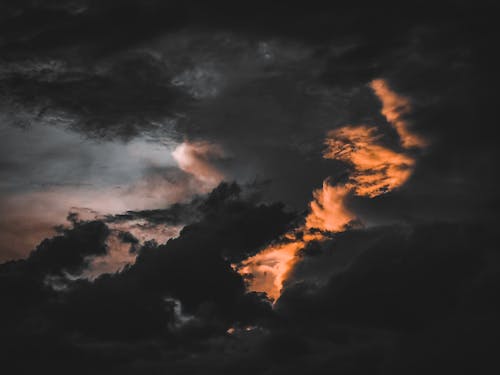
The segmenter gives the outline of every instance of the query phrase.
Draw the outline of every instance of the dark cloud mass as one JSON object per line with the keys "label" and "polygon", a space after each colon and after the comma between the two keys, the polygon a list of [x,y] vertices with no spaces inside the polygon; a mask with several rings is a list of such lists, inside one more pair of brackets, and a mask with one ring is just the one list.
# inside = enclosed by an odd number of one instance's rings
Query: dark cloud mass
{"label": "dark cloud mass", "polygon": [[498,373],[500,258],[498,250],[497,98],[498,76],[496,4],[492,1],[445,1],[428,4],[389,1],[328,4],[324,2],[104,0],[0,1],[0,370],[1,373],[94,374],[491,374]]}
{"label": "dark cloud mass", "polygon": [[73,227],[65,230],[61,236],[45,240],[24,260],[8,262],[1,266],[2,296],[5,306],[2,310],[2,351],[12,355],[9,365],[26,370],[38,364],[49,365],[56,358],[36,355],[31,363],[22,363],[20,355],[26,342],[38,337],[45,337],[49,340],[46,354],[53,356],[61,341],[78,351],[78,347],[88,340],[89,351],[98,350],[99,344],[91,344],[95,340],[112,343],[116,340],[128,345],[141,344],[142,340],[154,340],[155,344],[175,348],[185,340],[204,340],[215,335],[224,337],[229,326],[233,324],[250,325],[258,323],[267,324],[273,320],[271,306],[263,296],[245,291],[244,282],[240,275],[231,268],[231,263],[247,257],[285,231],[294,215],[284,212],[282,205],[258,205],[239,198],[239,186],[222,184],[200,203],[202,214],[200,221],[185,227],[177,238],[160,245],[150,241],[142,247],[134,264],[113,275],[105,274],[92,281],[78,278],[89,256],[105,255],[107,250],[105,240],[111,232],[102,221],[83,222],[73,219]]}

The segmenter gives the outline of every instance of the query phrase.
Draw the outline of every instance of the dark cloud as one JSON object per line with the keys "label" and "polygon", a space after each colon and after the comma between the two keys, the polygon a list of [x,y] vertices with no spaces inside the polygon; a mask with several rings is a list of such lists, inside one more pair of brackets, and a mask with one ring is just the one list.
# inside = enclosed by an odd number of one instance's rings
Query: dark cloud
{"label": "dark cloud", "polygon": [[[334,316],[338,319],[373,326],[377,328],[416,329],[422,325],[441,318],[440,314],[447,314],[455,307],[463,287],[479,274],[493,240],[491,230],[479,225],[455,224],[435,224],[410,228],[391,228],[369,231],[364,240],[365,249],[360,255],[351,254],[350,264],[339,270],[331,277],[326,286],[322,287],[315,303],[305,305],[309,308],[318,309],[318,315]],[[356,236],[353,235],[338,239],[333,252],[358,240]],[[280,298],[280,304],[286,304],[287,298],[293,301],[293,286]],[[297,308],[289,308],[288,311],[298,312]],[[302,309],[299,314],[308,313]],[[314,304],[321,300],[319,305]]]}
{"label": "dark cloud", "polygon": [[[147,243],[140,249],[135,263],[119,273],[102,275],[95,280],[74,279],[68,273],[75,275],[85,267],[88,257],[104,255],[106,250],[105,240],[110,231],[101,221],[85,222],[73,220],[73,229],[65,229],[63,235],[43,241],[27,259],[3,264],[0,269],[2,280],[2,299],[5,304],[1,318],[4,335],[2,345],[13,356],[10,363],[17,361],[25,342],[44,338],[49,346],[44,352],[52,357],[61,345],[69,345],[70,350],[86,353],[85,345],[95,346],[95,340],[127,344],[147,340],[163,342],[166,347],[181,345],[183,341],[199,340],[216,335],[224,337],[226,330],[233,324],[249,325],[274,320],[269,302],[260,294],[246,292],[243,279],[231,266],[231,262],[245,258],[285,231],[294,216],[283,211],[282,205],[259,205],[239,197],[240,189],[237,185],[222,184],[199,205],[203,215],[198,222],[185,227],[178,238],[169,240],[166,244]],[[30,368],[47,360],[37,356],[32,363],[18,364],[21,368]],[[130,242],[129,237],[123,236],[124,241]],[[95,366],[100,360],[89,365]]]}
{"label": "dark cloud", "polygon": [[[54,324],[51,315],[50,307],[51,301],[57,300],[58,296],[56,289],[65,288],[65,276],[66,272],[77,273],[86,267],[86,257],[93,255],[104,255],[107,249],[105,241],[109,233],[108,229],[102,222],[88,222],[66,231],[62,235],[43,241],[26,259],[8,262],[0,265],[0,296],[3,308],[0,313],[0,323],[3,334],[1,342],[2,351],[5,356],[7,347],[12,349],[11,353],[15,358],[12,363],[22,360],[23,348],[31,338],[35,342],[43,338],[49,350],[57,350],[53,345],[59,345],[56,331],[52,332]],[[55,289],[49,287],[53,283]],[[63,282],[59,283],[60,278]]]}
{"label": "dark cloud", "polygon": [[169,83],[172,74],[161,62],[146,53],[133,53],[101,64],[85,66],[68,63],[63,60],[26,62],[25,71],[9,71],[7,67],[0,84],[0,94],[4,102],[3,106],[8,110],[14,111],[20,109],[34,113],[30,121],[60,122],[94,137],[119,137],[127,139],[146,131],[160,130],[164,127],[166,132],[171,131],[167,120],[175,118],[174,111],[181,109],[187,98],[177,89]]}
{"label": "dark cloud", "polygon": [[[253,111],[252,100],[259,100],[263,91],[273,99],[265,110],[254,112],[257,116],[246,121],[266,130],[268,121],[282,121],[288,129],[297,127],[292,122],[308,123],[311,127],[310,113],[319,110],[313,106],[309,109],[308,101],[318,101],[318,95],[309,97],[296,91],[305,80],[307,93],[321,93],[326,87],[359,88],[372,79],[395,70],[404,71],[409,57],[422,58],[414,53],[430,55],[439,65],[453,61],[471,47],[476,49],[481,33],[471,30],[487,25],[478,17],[487,16],[482,6],[470,7],[464,2],[431,7],[391,5],[377,4],[365,5],[362,12],[354,5],[323,6],[310,8],[300,4],[254,2],[237,6],[225,0],[209,6],[203,2],[71,1],[50,3],[32,1],[6,4],[1,27],[4,36],[0,44],[3,58],[1,64],[2,77],[1,86],[4,100],[27,106],[39,116],[62,116],[89,134],[133,136],[185,111],[189,98],[172,81],[183,69],[192,67],[192,57],[198,64],[211,63],[210,55],[235,59],[228,53],[225,39],[209,40],[220,31],[250,43],[236,52],[247,59],[258,42],[279,38],[299,43],[296,53],[307,51],[311,55],[298,64],[280,67],[280,45],[269,53],[263,44],[259,47],[265,56],[276,55],[278,75],[262,83],[260,77],[244,78],[244,70],[227,60],[224,73],[229,75],[231,90],[228,97],[221,99],[224,111],[209,120],[218,127],[222,116],[227,116],[226,122],[237,124],[246,118],[225,112],[232,107],[239,108],[238,97],[248,98],[249,111]],[[165,49],[159,41],[180,31],[193,30],[206,36],[205,40],[186,44],[178,43],[174,49]],[[326,112],[330,127],[342,120],[334,115]],[[420,42],[419,33],[427,33],[433,39]],[[441,48],[439,55],[428,49],[437,47]],[[281,126],[271,127],[281,134]],[[309,142],[316,135],[308,134]],[[247,129],[246,124],[235,129]],[[226,103],[234,95],[233,103]]]}
{"label": "dark cloud", "polygon": [[[337,340],[354,351],[357,344],[379,351],[379,358],[369,368],[378,373],[419,373],[425,370],[434,373],[436,365],[441,371],[458,370],[463,367],[485,370],[491,365],[491,334],[484,331],[498,332],[499,324],[491,315],[495,309],[491,306],[490,293],[494,280],[491,267],[496,267],[497,250],[494,245],[494,229],[488,224],[436,224],[420,225],[410,228],[381,228],[362,233],[363,251],[348,255],[347,248],[359,246],[359,234],[346,233],[325,248],[320,262],[330,262],[338,267],[330,268],[331,276],[318,279],[313,273],[319,265],[305,261],[292,279],[276,306],[277,313],[286,316],[288,321],[309,337]],[[354,368],[363,369],[366,354],[358,354],[356,364],[351,364]],[[342,267],[342,258],[349,258]],[[308,267],[312,274],[306,273]]]}
{"label": "dark cloud", "polygon": [[98,2],[92,1],[75,1],[44,3],[36,1],[29,1],[23,3],[13,2],[4,6],[2,29],[4,33],[3,47],[9,52],[16,53],[22,53],[31,48],[40,53],[46,53],[76,46],[89,52],[96,54],[108,53],[113,50],[136,43],[144,39],[153,37],[162,31],[168,31],[184,24],[182,14],[180,14],[184,7],[177,5],[173,2],[151,1],[144,2],[132,1],[121,2],[111,1]]}
{"label": "dark cloud", "polygon": [[92,255],[104,255],[106,252],[105,240],[109,234],[108,228],[101,222],[90,222],[76,225],[73,229],[63,229],[61,235],[42,241],[30,255],[24,260],[9,262],[3,264],[6,270],[14,272],[19,269],[23,273],[30,273],[38,275],[61,275],[66,271],[70,273],[77,273],[83,269],[86,265],[85,258]]}
{"label": "dark cloud", "polygon": [[114,223],[125,222],[142,219],[154,225],[164,224],[169,225],[189,224],[202,218],[204,214],[212,214],[220,208],[221,203],[240,199],[241,187],[234,182],[230,184],[224,183],[220,185],[206,196],[195,196],[189,203],[176,203],[166,208],[162,209],[135,211],[128,211],[124,214],[112,215],[107,216],[104,220],[108,223]]}
{"label": "dark cloud", "polygon": [[[493,130],[494,114],[487,108],[493,108],[495,72],[489,40],[493,34],[490,3],[446,2],[431,6],[411,6],[388,2],[365,5],[317,5],[252,2],[237,5],[224,1],[209,5],[197,1],[187,2],[85,1],[48,3],[34,2],[10,3],[4,13],[0,89],[6,121],[25,124],[60,123],[94,137],[130,139],[145,133],[166,134],[172,138],[209,139],[224,146],[230,158],[222,167],[232,178],[247,180],[256,178],[272,179],[267,198],[302,207],[325,177],[342,174],[343,167],[321,159],[321,150],[325,132],[346,123],[382,123],[377,102],[366,85],[373,78],[386,77],[397,91],[408,95],[414,104],[412,119],[423,134],[433,140],[433,147],[413,180],[425,186],[440,185],[439,191],[451,190],[453,199],[424,193],[421,186],[408,193],[412,202],[420,200],[411,216],[423,216],[440,202],[444,211],[451,211],[454,199],[464,199],[461,191],[485,186],[475,164],[498,156],[492,149],[476,151]],[[490,194],[473,201],[474,193],[468,194],[462,215],[494,205]],[[388,216],[408,216],[405,204],[391,202]],[[485,129],[470,136],[467,131],[468,125],[480,122]],[[369,211],[363,214],[367,220],[383,219]],[[458,180],[478,181],[474,186],[462,186]],[[368,210],[361,200],[360,211]]]}
{"label": "dark cloud", "polygon": [[[184,170],[148,162],[145,180],[148,187],[165,186],[158,181],[179,182],[185,195],[167,208],[133,208],[119,215],[103,213],[98,221],[86,221],[76,214],[68,218],[72,226],[41,242],[26,259],[0,264],[0,314],[2,369],[101,374],[184,373],[360,374],[481,373],[494,372],[498,323],[499,256],[495,230],[498,207],[496,161],[499,157],[496,142],[497,59],[495,55],[497,6],[491,2],[447,1],[430,5],[384,2],[327,5],[283,2],[119,1],[24,1],[3,1],[0,7],[0,119],[3,125],[22,127],[28,134],[38,127],[58,127],[97,140],[128,142],[148,136],[155,142],[204,141],[221,147],[221,157],[203,161],[227,179],[257,185],[258,194],[236,184],[222,184],[206,196],[197,196],[200,180]],[[402,189],[371,199],[351,196],[346,203],[359,220],[358,227],[310,244],[299,252],[300,261],[286,282],[282,296],[272,308],[263,294],[247,292],[244,279],[231,266],[252,256],[302,220],[284,207],[306,209],[312,192],[326,178],[342,182],[349,166],[323,158],[325,132],[347,124],[376,125],[389,146],[398,149],[396,134],[380,112],[382,106],[367,85],[374,78],[385,78],[396,92],[409,98],[412,107],[405,120],[430,143],[418,156],[414,174]],[[41,154],[30,158],[29,144],[4,145],[0,167],[9,191],[17,189],[16,181],[35,180],[59,160],[76,157],[91,176],[106,155],[74,157],[49,133],[39,143],[51,140]],[[82,277],[92,260],[108,256],[110,235],[138,254],[135,262],[118,272],[88,280]],[[119,225],[136,222],[149,228],[185,226],[177,237],[161,244],[142,241]],[[3,231],[22,242],[13,227],[32,228],[23,238],[33,237],[36,225],[21,215],[16,221],[2,220]],[[69,187],[74,171],[61,167],[47,175],[52,183]],[[4,143],[20,138],[5,135]],[[3,215],[13,206],[4,204]]]}
{"label": "dark cloud", "polygon": [[[184,371],[216,373],[221,370],[248,373],[271,370],[275,373],[328,373],[333,370],[345,374],[366,371],[377,373],[417,373],[421,370],[458,370],[464,366],[481,370],[490,368],[492,355],[491,346],[498,328],[492,297],[498,286],[496,252],[491,246],[493,235],[489,226],[464,223],[400,228],[381,228],[362,233],[367,243],[371,243],[350,259],[349,263],[322,285],[306,285],[298,280],[288,286],[277,306],[271,324],[264,328],[237,331],[230,336],[223,334],[226,326],[220,324],[221,315],[213,306],[228,308],[227,301],[235,284],[228,279],[223,280],[225,295],[223,305],[218,304],[212,288],[219,281],[211,280],[202,295],[187,291],[184,314],[190,315],[190,301],[211,299],[216,305],[200,306],[194,320],[173,331],[158,329],[170,321],[171,328],[176,318],[168,303],[154,296],[168,284],[183,281],[174,289],[180,300],[184,300],[185,278],[168,275],[166,264],[185,264],[180,254],[167,255],[169,250],[173,252],[186,240],[181,235],[179,244],[169,243],[164,247],[143,249],[143,259],[129,270],[114,276],[100,278],[93,284],[76,285],[66,301],[62,316],[55,315],[65,330],[77,328],[80,332],[100,338],[101,345],[81,339],[58,339],[49,350],[46,346],[42,352],[51,356],[65,344],[64,352],[74,352],[69,358],[93,358],[82,364],[82,371],[106,371],[107,366],[118,366],[123,373],[138,373],[146,370],[180,372]],[[255,310],[256,305],[248,304],[241,311],[256,316],[270,314],[270,310]],[[347,232],[335,247],[349,246],[358,236]],[[203,255],[204,264],[213,277],[218,266]],[[203,280],[207,275],[198,266],[195,273]],[[145,335],[155,339],[148,343],[141,339]],[[160,250],[165,258],[161,262],[158,256]],[[142,319],[146,306],[148,320]],[[44,363],[41,355],[36,363]],[[133,351],[131,358],[124,354]],[[157,274],[156,267],[164,270]]]}
{"label": "dark cloud", "polygon": [[[231,263],[247,257],[286,230],[293,217],[283,212],[281,205],[260,205],[242,198],[239,186],[222,184],[198,205],[201,215],[199,221],[184,228],[179,237],[161,245],[149,243],[140,248],[136,262],[119,273],[103,275],[92,281],[67,279],[61,270],[74,271],[84,266],[86,256],[103,254],[107,228],[102,222],[74,222],[74,229],[68,229],[60,236],[45,241],[25,260],[1,265],[2,300],[7,302],[2,312],[3,345],[10,358],[7,364],[23,371],[36,367],[61,372],[71,363],[79,364],[76,373],[140,373],[144,371],[199,372],[217,373],[221,371],[291,373],[308,372],[322,374],[334,370],[342,374],[363,372],[390,373],[429,371],[435,366],[443,371],[465,367],[483,369],[491,365],[491,346],[498,328],[494,298],[498,283],[498,259],[493,225],[485,223],[440,223],[351,230],[302,252],[303,261],[288,281],[273,311],[262,295],[246,293],[243,278],[231,268]],[[27,355],[30,361],[20,361]]]}

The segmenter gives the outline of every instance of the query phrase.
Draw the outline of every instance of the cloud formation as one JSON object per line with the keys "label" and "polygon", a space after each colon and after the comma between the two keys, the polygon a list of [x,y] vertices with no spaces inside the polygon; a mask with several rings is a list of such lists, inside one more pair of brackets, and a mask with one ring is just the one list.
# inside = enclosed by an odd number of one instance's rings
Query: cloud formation
{"label": "cloud formation", "polygon": [[9,373],[142,374],[266,374],[356,374],[497,373],[499,261],[495,235],[498,204],[498,175],[492,171],[499,156],[496,133],[497,59],[495,55],[497,6],[490,1],[459,1],[425,4],[374,2],[367,4],[339,3],[124,0],[5,0],[0,3],[0,254],[0,371]]}
{"label": "cloud formation", "polygon": [[[285,281],[298,261],[299,251],[305,248],[311,241],[322,241],[328,239],[320,232],[342,232],[355,222],[356,215],[350,211],[346,204],[347,198],[352,195],[365,196],[372,198],[396,189],[403,185],[411,175],[415,162],[415,158],[405,152],[393,151],[380,143],[381,135],[377,136],[375,127],[353,126],[347,125],[329,132],[325,143],[327,147],[324,158],[340,160],[348,164],[352,169],[346,181],[336,184],[327,179],[323,183],[323,187],[313,192],[313,200],[310,204],[310,211],[305,220],[305,224],[292,232],[285,238],[283,243],[272,245],[253,257],[244,262],[238,271],[249,278],[249,289],[267,293],[272,300],[279,298]],[[391,90],[386,82],[380,78],[371,82],[370,86],[383,104],[381,112],[389,123],[396,129],[404,148],[412,148],[421,147],[425,144],[423,140],[409,131],[406,122],[400,117],[400,113],[407,113],[410,109],[409,101]]]}

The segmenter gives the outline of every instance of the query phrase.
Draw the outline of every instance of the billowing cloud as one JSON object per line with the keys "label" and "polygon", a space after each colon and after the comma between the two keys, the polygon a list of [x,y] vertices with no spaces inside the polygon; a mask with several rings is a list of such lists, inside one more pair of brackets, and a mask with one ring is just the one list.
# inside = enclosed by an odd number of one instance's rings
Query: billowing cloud
{"label": "billowing cloud", "polygon": [[[6,338],[16,336],[16,346],[24,335],[16,330],[33,319],[44,322],[42,326],[63,335],[70,331],[86,339],[120,340],[126,337],[141,339],[168,338],[179,330],[187,330],[187,335],[202,336],[225,333],[230,324],[254,324],[258,321],[264,321],[272,315],[269,304],[258,294],[245,292],[243,279],[231,268],[230,263],[247,257],[273,238],[282,234],[295,216],[284,211],[282,205],[276,204],[271,205],[257,204],[241,196],[237,185],[222,184],[203,200],[200,219],[184,228],[178,237],[160,245],[150,242],[137,249],[137,260],[117,273],[98,262],[104,256],[111,256],[116,261],[128,261],[116,256],[111,246],[128,246],[136,241],[132,236],[120,236],[101,221],[76,221],[59,236],[45,240],[25,259],[0,265],[1,297],[8,307],[2,309],[0,323],[6,335],[2,337],[2,348]],[[192,316],[180,326],[176,322],[179,318],[179,303],[184,316]],[[94,272],[112,271],[95,278]],[[97,324],[93,323],[97,313],[101,318]]]}

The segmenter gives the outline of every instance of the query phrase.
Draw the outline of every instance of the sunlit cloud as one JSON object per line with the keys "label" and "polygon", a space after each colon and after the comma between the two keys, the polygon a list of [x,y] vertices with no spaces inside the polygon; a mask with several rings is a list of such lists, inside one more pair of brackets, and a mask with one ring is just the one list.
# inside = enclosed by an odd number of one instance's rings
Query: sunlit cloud
{"label": "sunlit cloud", "polygon": [[382,108],[381,113],[385,116],[387,120],[395,129],[398,133],[403,147],[408,148],[416,147],[419,148],[426,146],[427,142],[424,138],[412,132],[408,122],[404,117],[411,112],[411,104],[408,98],[402,96],[391,90],[386,80],[382,79],[375,79],[370,84],[370,86],[382,104]]}
{"label": "sunlit cloud", "polygon": [[327,147],[324,153],[324,158],[344,161],[351,166],[353,170],[350,176],[348,186],[357,196],[367,196],[372,198],[384,193],[391,191],[405,183],[410,176],[415,162],[413,158],[403,153],[399,153],[377,143],[381,135],[376,134],[377,129],[373,127],[361,126],[346,126],[329,132],[325,143]]}
{"label": "sunlit cloud", "polygon": [[322,240],[325,236],[321,233],[303,232],[301,227],[295,231],[287,234],[284,239],[266,248],[256,255],[245,260],[237,269],[239,273],[245,277],[248,281],[250,289],[254,291],[265,292],[270,299],[274,301],[278,299],[285,280],[292,269],[299,260],[297,256],[298,251],[304,248],[306,244],[312,241]]}
{"label": "sunlit cloud", "polygon": [[322,230],[333,232],[338,232],[343,230],[355,217],[346,207],[345,201],[350,191],[351,185],[330,185],[327,180],[324,180],[322,189],[318,189],[313,192],[313,201],[310,202],[310,212],[306,219],[306,228],[310,229],[315,228]]}
{"label": "sunlit cloud", "polygon": [[[416,162],[414,157],[405,151],[395,151],[382,144],[381,140],[383,136],[376,127],[347,125],[327,133],[325,144],[324,158],[338,160],[346,163],[350,171],[347,181],[333,181],[328,178],[323,182],[322,188],[313,191],[313,199],[309,205],[309,212],[303,225],[295,229],[254,256],[241,263],[236,269],[247,279],[249,289],[253,291],[265,292],[271,300],[276,301],[280,296],[284,283],[299,260],[298,253],[311,241],[325,241],[328,237],[326,233],[335,233],[344,231],[357,221],[357,217],[347,206],[346,201],[349,196],[360,196],[373,198],[399,188],[410,178]],[[399,95],[390,89],[386,81],[378,79],[371,82],[370,86],[382,104],[382,113],[397,132],[404,149],[422,148],[426,143],[424,139],[410,132],[409,126],[403,116],[409,113],[411,109],[409,100]]]}

